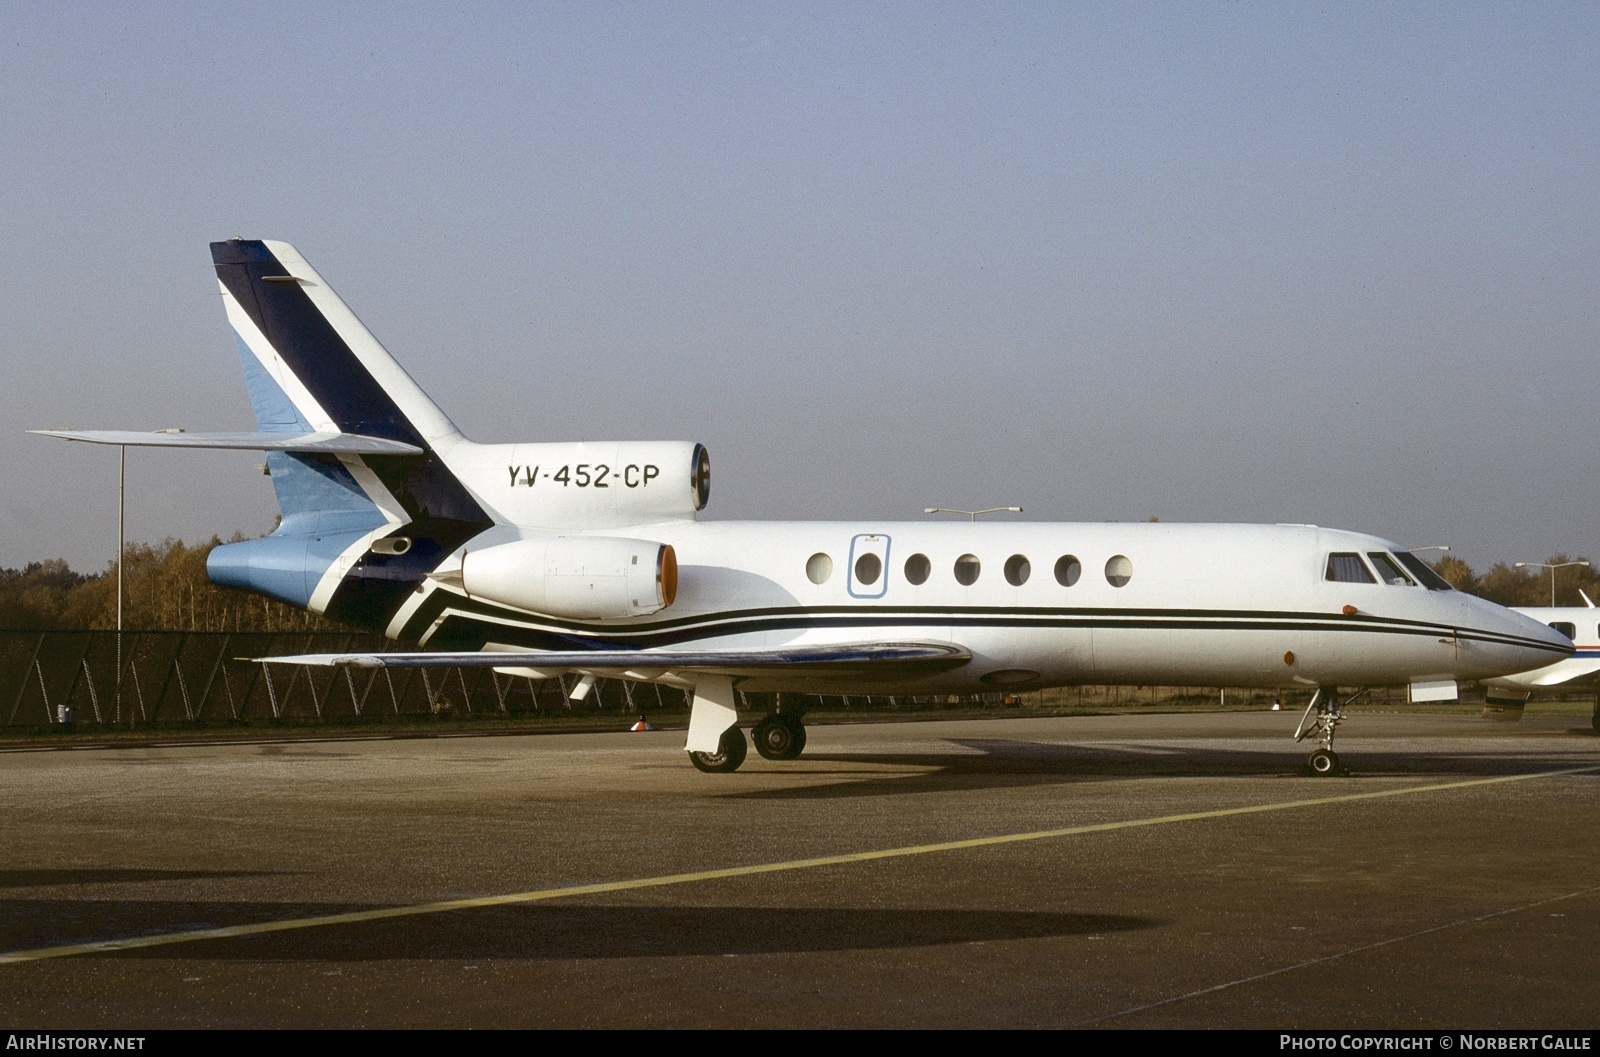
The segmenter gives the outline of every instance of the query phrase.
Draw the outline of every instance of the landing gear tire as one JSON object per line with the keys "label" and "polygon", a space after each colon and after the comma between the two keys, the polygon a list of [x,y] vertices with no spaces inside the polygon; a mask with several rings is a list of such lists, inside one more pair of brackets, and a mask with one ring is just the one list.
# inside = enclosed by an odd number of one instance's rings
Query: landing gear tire
{"label": "landing gear tire", "polygon": [[689,756],[692,764],[703,773],[730,773],[736,771],[746,759],[748,744],[742,729],[735,725],[722,733],[717,753],[690,752]]}
{"label": "landing gear tire", "polygon": [[752,731],[752,738],[758,752],[763,758],[771,760],[792,760],[798,758],[803,751],[807,738],[805,727],[798,718],[775,712],[763,718]]}
{"label": "landing gear tire", "polygon": [[1337,753],[1329,749],[1318,749],[1311,754],[1306,765],[1306,770],[1309,775],[1317,777],[1327,777],[1342,774],[1343,770]]}

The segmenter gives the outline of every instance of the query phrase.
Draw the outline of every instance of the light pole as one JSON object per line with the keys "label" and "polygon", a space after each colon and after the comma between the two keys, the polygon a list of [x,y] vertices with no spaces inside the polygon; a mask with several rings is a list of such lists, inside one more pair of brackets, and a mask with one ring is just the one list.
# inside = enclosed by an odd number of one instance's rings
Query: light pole
{"label": "light pole", "polygon": [[[114,722],[120,723],[122,698],[124,607],[125,510],[125,489],[126,445],[119,445],[119,474],[116,566],[117,570],[116,665],[114,688]],[[132,726],[132,715],[130,711],[130,726]]]}
{"label": "light pole", "polygon": [[938,507],[927,507],[924,511],[925,515],[942,512],[964,514],[969,516],[969,522],[975,521],[977,515],[995,512],[1012,512],[1021,513],[1024,509],[1019,506],[1006,506],[974,510]]}
{"label": "light pole", "polygon": [[1514,567],[1518,568],[1533,567],[1541,568],[1550,570],[1551,580],[1551,608],[1556,607],[1555,569],[1572,566],[1582,566],[1587,567],[1592,564],[1586,560],[1578,560],[1556,564],[1520,562],[1514,563]]}

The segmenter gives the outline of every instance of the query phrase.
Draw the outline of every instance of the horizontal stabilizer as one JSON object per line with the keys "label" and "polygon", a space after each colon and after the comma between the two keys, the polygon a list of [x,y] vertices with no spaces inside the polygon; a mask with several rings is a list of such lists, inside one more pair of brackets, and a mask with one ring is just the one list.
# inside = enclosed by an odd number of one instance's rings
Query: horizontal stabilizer
{"label": "horizontal stabilizer", "polygon": [[383,438],[338,432],[248,432],[116,431],[32,430],[37,434],[70,440],[113,445],[217,449],[233,449],[314,453],[393,455],[421,455],[424,449],[416,445]]}
{"label": "horizontal stabilizer", "polygon": [[693,672],[729,674],[781,671],[844,672],[855,670],[865,673],[939,671],[961,666],[972,659],[969,650],[947,643],[861,643],[788,647],[775,649],[417,652],[353,654],[316,654],[259,658],[262,663],[377,668],[404,667],[525,667],[543,671],[618,672]]}

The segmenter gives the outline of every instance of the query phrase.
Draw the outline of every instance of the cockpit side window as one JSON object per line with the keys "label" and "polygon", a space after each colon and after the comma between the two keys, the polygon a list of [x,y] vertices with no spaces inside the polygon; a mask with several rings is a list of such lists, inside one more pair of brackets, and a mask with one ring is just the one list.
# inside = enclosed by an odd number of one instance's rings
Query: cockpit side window
{"label": "cockpit side window", "polygon": [[1329,556],[1325,576],[1326,581],[1353,583],[1375,583],[1374,579],[1357,553],[1333,553]]}
{"label": "cockpit side window", "polygon": [[1393,559],[1386,552],[1368,552],[1368,556],[1382,581],[1390,585],[1399,586],[1416,586],[1415,581],[1402,570]]}
{"label": "cockpit side window", "polygon": [[1421,559],[1407,551],[1395,551],[1394,557],[1424,586],[1430,590],[1441,591],[1455,590],[1448,582]]}
{"label": "cockpit side window", "polygon": [[1549,626],[1562,634],[1575,641],[1576,635],[1576,629],[1574,623],[1556,621],[1558,622],[1550,622]]}

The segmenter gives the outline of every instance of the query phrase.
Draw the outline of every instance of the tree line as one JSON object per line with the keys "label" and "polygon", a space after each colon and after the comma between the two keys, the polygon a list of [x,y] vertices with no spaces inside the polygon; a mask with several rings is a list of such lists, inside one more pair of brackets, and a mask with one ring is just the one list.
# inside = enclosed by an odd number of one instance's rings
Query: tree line
{"label": "tree line", "polygon": [[[205,572],[206,556],[223,541],[216,537],[194,546],[170,538],[156,544],[130,543],[124,552],[124,627],[129,630],[251,631],[356,630],[293,606],[244,591],[212,584]],[[0,568],[0,630],[110,630],[116,627],[116,562],[95,573],[79,573],[59,559],[28,563],[23,569]],[[1557,605],[1583,605],[1580,590],[1600,601],[1600,573],[1590,566],[1571,564],[1586,560],[1559,554],[1521,568],[1500,561],[1480,575],[1461,559],[1447,553],[1429,564],[1456,588],[1506,606],[1545,606],[1551,604],[1551,583],[1554,575]]]}
{"label": "tree line", "polygon": [[1464,561],[1447,553],[1429,564],[1447,581],[1460,590],[1508,607],[1578,606],[1585,605],[1583,595],[1600,603],[1600,576],[1584,557],[1571,557],[1563,553],[1549,556],[1542,563],[1522,563],[1524,567],[1498,561],[1480,576]]}
{"label": "tree line", "polygon": [[[195,546],[170,538],[156,544],[131,543],[124,550],[123,627],[128,630],[249,631],[358,630],[264,596],[213,584],[206,575],[206,556],[223,541],[216,537]],[[97,573],[79,573],[59,559],[28,563],[23,569],[0,568],[0,628],[11,630],[115,630],[117,623],[117,571],[114,559]]]}

